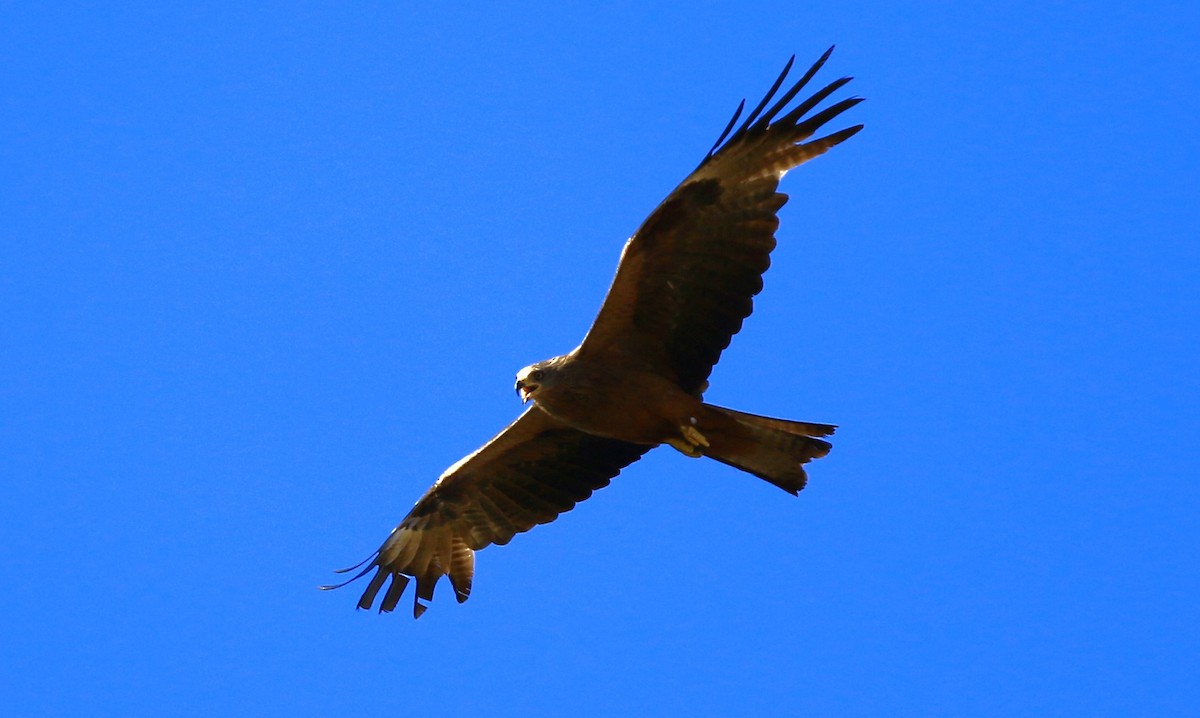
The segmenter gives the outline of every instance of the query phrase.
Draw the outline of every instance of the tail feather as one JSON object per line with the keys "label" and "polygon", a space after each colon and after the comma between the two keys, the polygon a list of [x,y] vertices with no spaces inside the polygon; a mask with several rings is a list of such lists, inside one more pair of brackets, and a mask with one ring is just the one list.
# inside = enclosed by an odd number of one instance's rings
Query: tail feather
{"label": "tail feather", "polygon": [[807,483],[807,475],[802,464],[827,455],[832,444],[819,438],[832,435],[837,427],[831,425],[791,421],[750,414],[705,404],[707,421],[702,422],[701,429],[711,444],[703,450],[704,455],[757,476],[793,494],[797,494]]}
{"label": "tail feather", "polygon": [[736,419],[740,422],[772,428],[794,435],[812,437],[823,437],[833,435],[837,429],[836,425],[803,422],[766,417],[711,405],[705,405],[709,408]]}

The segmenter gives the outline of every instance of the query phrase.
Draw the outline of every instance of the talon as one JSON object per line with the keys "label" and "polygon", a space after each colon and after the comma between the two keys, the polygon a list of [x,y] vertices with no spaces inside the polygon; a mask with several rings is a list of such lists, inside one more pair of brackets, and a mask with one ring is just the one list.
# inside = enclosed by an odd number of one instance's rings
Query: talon
{"label": "talon", "polygon": [[709,447],[710,443],[706,437],[692,425],[684,424],[679,427],[680,437],[670,438],[665,442],[687,456],[696,458],[703,455],[703,448]]}
{"label": "talon", "polygon": [[689,425],[684,425],[680,427],[680,432],[686,441],[697,446],[706,448],[710,446],[708,439],[693,426]]}
{"label": "talon", "polygon": [[685,455],[692,458],[698,458],[702,456],[702,452],[699,446],[689,443],[683,439],[673,438],[669,438],[665,442]]}

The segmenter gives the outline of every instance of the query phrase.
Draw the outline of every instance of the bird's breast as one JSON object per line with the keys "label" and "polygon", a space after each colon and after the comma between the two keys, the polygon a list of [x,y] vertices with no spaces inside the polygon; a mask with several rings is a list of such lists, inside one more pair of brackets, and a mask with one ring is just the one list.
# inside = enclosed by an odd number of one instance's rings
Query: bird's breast
{"label": "bird's breast", "polygon": [[535,399],[541,408],[565,423],[587,433],[641,444],[656,445],[675,435],[679,425],[698,410],[699,401],[665,378],[642,372],[607,372],[600,368],[589,372],[580,372],[569,381],[552,388],[544,388]]}

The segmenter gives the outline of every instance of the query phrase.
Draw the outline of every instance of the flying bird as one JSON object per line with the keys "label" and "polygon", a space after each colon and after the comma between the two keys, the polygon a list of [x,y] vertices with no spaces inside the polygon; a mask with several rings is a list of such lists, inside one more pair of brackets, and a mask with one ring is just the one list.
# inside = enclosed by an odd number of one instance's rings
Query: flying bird
{"label": "flying bird", "polygon": [[374,571],[357,605],[369,610],[383,590],[379,611],[393,612],[410,580],[415,578],[414,617],[422,616],[440,578],[447,575],[459,603],[470,596],[476,551],[553,520],[610,482],[622,469],[663,443],[690,457],[708,457],[748,472],[796,495],[807,483],[803,464],[828,454],[833,426],[757,416],[703,402],[712,368],[752,310],[752,298],[761,291],[778,224],[777,213],[789,198],[776,190],[785,173],[858,133],[860,124],[813,139],[821,127],[862,100],[854,96],[808,114],[852,78],[837,79],[789,109],[789,105],[828,59],[833,47],[776,99],[794,62],[794,55],[760,103],[737,125],[746,104],[744,100],[699,166],[650,214],[624,246],[614,279],[596,319],[580,345],[570,352],[520,369],[515,389],[528,408],[490,441],[446,470],[370,558],[339,573],[361,570],[341,587]]}

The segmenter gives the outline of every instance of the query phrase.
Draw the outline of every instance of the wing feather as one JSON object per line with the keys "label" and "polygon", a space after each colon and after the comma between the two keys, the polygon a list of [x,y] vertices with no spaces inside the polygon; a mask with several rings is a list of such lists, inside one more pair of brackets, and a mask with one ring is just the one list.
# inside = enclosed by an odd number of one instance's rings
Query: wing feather
{"label": "wing feather", "polygon": [[357,606],[368,610],[386,584],[379,611],[394,611],[411,577],[417,582],[413,616],[422,615],[441,577],[448,574],[458,602],[465,601],[470,593],[474,570],[474,551],[492,544],[505,544],[515,535],[552,520],[609,483],[624,467],[641,457],[650,447],[588,435],[564,425],[534,406],[476,452],[448,469],[422,497],[363,568],[349,583],[375,570]]}
{"label": "wing feather", "polygon": [[581,356],[612,355],[673,378],[687,391],[700,394],[715,363],[753,309],[752,298],[762,290],[762,276],[769,266],[778,224],[777,213],[788,197],[776,191],[781,177],[790,170],[859,132],[861,124],[815,140],[809,140],[820,127],[861,101],[858,97],[842,100],[808,118],[804,116],[851,79],[837,79],[780,116],[828,59],[832,47],[803,76],[768,107],[783,86],[792,61],[738,128],[731,133],[744,106],[744,101],[700,166],[656,208],[625,246],[613,283],[592,327],[578,351]]}
{"label": "wing feather", "polygon": [[[673,378],[687,391],[700,394],[714,365],[753,308],[752,298],[762,289],[762,276],[769,266],[780,210],[788,196],[777,192],[779,180],[788,171],[856,134],[861,124],[811,140],[821,127],[862,100],[844,99],[806,118],[807,114],[850,80],[837,79],[781,115],[827,60],[832,47],[800,79],[775,99],[793,64],[793,57],[763,98],[738,126],[746,103],[744,99],[703,161],[649,216],[625,246],[611,287],[592,328],[578,350],[580,355],[614,353],[627,368],[631,363]],[[440,578],[447,574],[459,603],[469,598],[474,574],[474,551],[492,544],[506,545],[516,534],[553,520],[603,486],[651,447],[587,435],[563,424],[532,407],[488,443],[447,470],[421,498],[374,555],[344,572],[359,571],[342,586],[375,571],[359,600],[358,608],[369,609],[383,590],[379,611],[393,612],[411,580],[415,579],[414,617],[424,613]]]}

